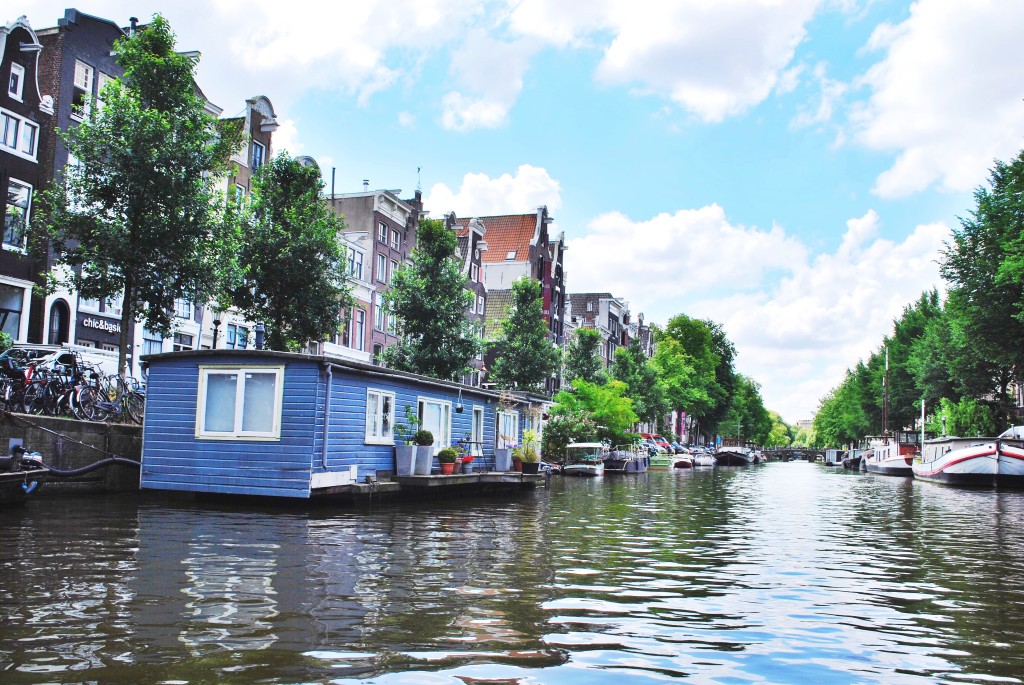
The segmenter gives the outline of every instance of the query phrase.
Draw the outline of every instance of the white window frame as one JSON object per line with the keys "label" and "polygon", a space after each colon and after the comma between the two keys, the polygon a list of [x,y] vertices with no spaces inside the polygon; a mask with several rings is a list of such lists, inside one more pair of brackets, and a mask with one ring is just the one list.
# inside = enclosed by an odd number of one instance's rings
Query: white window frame
{"label": "white window frame", "polygon": [[348,246],[347,249],[347,270],[350,276],[359,281],[363,281],[363,271],[364,253],[360,250]]}
{"label": "white window frame", "polygon": [[[25,77],[25,69],[22,65],[12,62],[8,82],[8,95],[13,99],[19,102],[23,102],[24,85]],[[13,82],[17,75],[17,85],[14,87]]]}
{"label": "white window frame", "polygon": [[387,257],[383,254],[377,254],[376,280],[387,284]]}
{"label": "white window frame", "polygon": [[398,262],[395,260],[390,260],[390,268],[388,276],[388,283],[390,286],[393,282],[393,278],[398,267]]}
{"label": "white window frame", "polygon": [[[95,71],[93,67],[79,60],[76,60],[73,81],[73,90],[80,90],[84,91],[85,95],[83,99],[81,111],[77,112],[72,108],[71,118],[77,121],[81,121],[88,116],[91,110],[93,94],[93,84],[95,77]],[[74,104],[74,93],[72,99],[72,104]]]}
{"label": "white window frame", "polygon": [[[451,446],[452,402],[430,397],[418,396],[417,401],[417,415],[420,419],[422,427],[430,431],[434,434],[434,443],[435,453],[440,449]],[[440,431],[435,432],[429,426],[423,425],[424,406],[428,404],[437,405],[440,409],[442,425],[440,427]]]}
{"label": "white window frame", "polygon": [[[254,171],[258,169],[267,163],[266,154],[266,146],[259,142],[253,140],[252,145],[252,151],[251,170]],[[259,154],[257,156],[257,150],[259,150]]]}
{"label": "white window frame", "polygon": [[[195,341],[195,336],[189,333],[175,332],[172,335],[172,351],[188,351],[194,349]],[[186,342],[186,338],[189,340]]]}
{"label": "white window frame", "polygon": [[388,233],[389,229],[386,223],[382,222],[378,222],[378,242],[379,242],[387,246],[388,242]]}
{"label": "white window frame", "polygon": [[374,330],[382,332],[385,330],[386,320],[382,303],[376,303],[374,311]]}
{"label": "white window frame", "polygon": [[[39,125],[32,121],[9,110],[0,108],[0,147],[3,151],[33,162],[37,161],[39,146]],[[23,147],[24,136],[26,131],[32,131],[32,141],[28,148]]]}
{"label": "white window frame", "polygon": [[101,72],[99,72],[97,79],[97,94],[96,101],[97,111],[102,111],[104,104],[102,97],[102,93],[104,88],[107,84],[116,80],[115,76]]}
{"label": "white window frame", "polygon": [[485,298],[478,295],[477,300],[477,314],[483,315],[485,312]]}
{"label": "white window frame", "polygon": [[390,245],[392,249],[396,250],[400,250],[401,240],[401,235],[399,231],[395,229],[391,229],[391,241]]}
{"label": "white window frame", "polygon": [[355,344],[351,346],[358,351],[365,351],[366,333],[366,311],[362,308],[356,308],[353,324],[354,328],[351,342]]}
{"label": "white window frame", "polygon": [[470,437],[470,453],[477,458],[482,456],[484,433],[484,407],[479,405],[472,406],[472,419]]}
{"label": "white window frame", "polygon": [[[365,414],[366,420],[364,430],[364,444],[394,445],[394,436],[396,397],[394,392],[387,391],[374,388],[367,388],[366,395],[366,410]],[[380,430],[371,433],[370,411],[373,410],[377,428],[382,428],[384,415],[384,398],[390,399],[390,410],[387,415],[389,419],[389,430],[385,433]]]}
{"label": "white window frame", "polygon": [[471,282],[479,282],[479,267],[476,263],[471,264],[471,269],[470,278]]}
{"label": "white window frame", "polygon": [[[501,449],[506,448],[513,444],[519,445],[519,411],[503,411],[499,410],[496,412],[495,429],[495,440],[496,448]],[[511,418],[513,429],[510,434],[502,431],[505,418]]]}
{"label": "white window frame", "polygon": [[[284,366],[215,366],[199,365],[199,376],[195,438],[207,440],[229,440],[280,441],[283,396]],[[268,431],[241,431],[244,413],[244,392],[246,373],[274,373],[275,380],[274,406],[272,410],[273,421]],[[237,374],[235,415],[234,430],[227,432],[205,431],[207,385],[209,376],[217,374],[227,375]]]}
{"label": "white window frame", "polygon": [[193,303],[186,298],[179,298],[181,297],[175,299],[174,305],[175,309],[175,316],[182,319],[191,320],[193,315]]}
{"label": "white window frame", "polygon": [[[4,188],[4,195],[5,199],[4,208],[4,220],[2,241],[4,250],[8,250],[16,252],[26,252],[27,240],[30,225],[31,217],[33,194],[34,190],[33,186],[12,176],[8,180],[8,188]],[[7,199],[10,192],[10,187],[13,183],[28,189],[27,200],[27,205],[24,209],[24,216],[23,233],[21,237],[21,244],[8,243],[6,239],[6,216],[8,204]]]}

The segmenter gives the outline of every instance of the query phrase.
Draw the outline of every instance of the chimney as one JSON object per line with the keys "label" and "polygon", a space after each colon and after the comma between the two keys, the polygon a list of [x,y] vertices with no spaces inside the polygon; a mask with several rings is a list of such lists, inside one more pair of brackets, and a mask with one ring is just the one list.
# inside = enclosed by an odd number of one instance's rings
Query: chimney
{"label": "chimney", "polygon": [[369,189],[369,180],[367,179],[363,179],[363,187],[364,191],[368,191]]}
{"label": "chimney", "polygon": [[138,17],[130,17],[130,30],[129,35],[132,36],[136,33],[138,22]]}

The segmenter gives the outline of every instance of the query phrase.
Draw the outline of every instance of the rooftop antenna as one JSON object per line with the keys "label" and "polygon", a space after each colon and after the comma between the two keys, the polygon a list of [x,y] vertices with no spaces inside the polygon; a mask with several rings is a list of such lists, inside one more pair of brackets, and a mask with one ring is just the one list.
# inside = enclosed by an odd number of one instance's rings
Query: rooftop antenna
{"label": "rooftop antenna", "polygon": [[421,170],[422,167],[418,166],[417,169],[417,188],[416,186],[417,191],[421,191],[422,190],[421,183],[421,178],[420,174]]}

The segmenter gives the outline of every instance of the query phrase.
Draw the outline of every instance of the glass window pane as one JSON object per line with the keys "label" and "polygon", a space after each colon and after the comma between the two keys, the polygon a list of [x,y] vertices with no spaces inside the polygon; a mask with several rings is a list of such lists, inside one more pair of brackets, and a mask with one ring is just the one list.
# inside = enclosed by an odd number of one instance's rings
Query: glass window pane
{"label": "glass window pane", "polygon": [[367,429],[366,433],[368,437],[378,437],[378,426],[377,422],[378,410],[378,402],[379,396],[375,393],[368,393],[367,399],[366,418]]}
{"label": "glass window pane", "polygon": [[208,432],[230,432],[234,431],[236,399],[237,374],[212,373],[207,375],[204,430]]}
{"label": "glass window pane", "polygon": [[387,395],[381,395],[381,402],[382,407],[381,412],[381,436],[385,438],[392,438],[392,423],[393,415],[392,398]]}
{"label": "glass window pane", "polygon": [[274,425],[274,412],[276,396],[276,374],[271,372],[255,372],[245,374],[243,407],[242,432],[272,432]]}

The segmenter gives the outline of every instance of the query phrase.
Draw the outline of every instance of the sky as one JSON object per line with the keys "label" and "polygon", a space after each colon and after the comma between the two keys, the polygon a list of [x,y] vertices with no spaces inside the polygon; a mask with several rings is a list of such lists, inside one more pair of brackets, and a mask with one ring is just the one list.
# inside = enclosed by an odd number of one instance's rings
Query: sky
{"label": "sky", "polygon": [[[567,240],[566,272],[569,292],[611,292],[649,323],[663,324],[676,313],[719,322],[737,349],[736,369],[760,383],[766,406],[790,422],[813,417],[822,397],[841,382],[845,371],[879,347],[897,317],[924,290],[945,288],[939,274],[940,254],[996,159],[1009,160],[1021,149],[1024,132],[1024,3],[1013,0],[501,0],[367,0],[335,2],[97,0],[76,9],[124,24],[163,13],[177,34],[179,50],[200,50],[199,84],[228,117],[244,110],[244,100],[261,93],[270,99],[281,122],[274,148],[314,157],[339,193],[371,188],[401,189],[405,198],[421,186],[428,211],[466,216],[532,212],[545,204]],[[5,3],[2,21],[25,13],[34,29],[56,25],[68,2],[25,0]]]}

